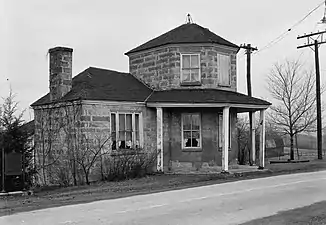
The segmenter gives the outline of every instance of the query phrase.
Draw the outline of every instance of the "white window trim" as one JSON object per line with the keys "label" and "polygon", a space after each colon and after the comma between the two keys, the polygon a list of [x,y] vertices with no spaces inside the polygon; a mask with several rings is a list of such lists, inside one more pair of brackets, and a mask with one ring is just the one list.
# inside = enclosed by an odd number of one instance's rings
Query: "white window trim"
{"label": "white window trim", "polygon": [[[181,149],[202,149],[202,134],[201,130],[202,132],[201,114],[199,113],[182,113],[181,116]],[[199,146],[197,147],[185,147],[184,144],[184,138],[183,121],[183,117],[186,115],[199,115],[199,131],[200,135]]]}
{"label": "white window trim", "polygon": [[[218,85],[222,87],[231,87],[231,74],[232,70],[231,72],[232,65],[231,60],[231,56],[230,54],[222,53],[217,53],[218,67]],[[219,59],[219,55],[228,56],[229,58],[229,70],[228,68],[229,74],[229,84],[225,84],[221,83],[221,75],[220,68]]]}
{"label": "white window trim", "polygon": [[182,68],[183,62],[183,56],[187,56],[187,55],[191,56],[193,55],[197,55],[199,60],[199,82],[200,84],[202,79],[201,76],[201,62],[200,53],[180,53],[180,81],[181,85],[182,83],[184,84],[191,83],[195,82],[194,83],[196,82],[194,81],[187,82],[183,81],[183,66]]}
{"label": "white window trim", "polygon": [[[112,150],[115,151],[119,150],[118,139],[119,141],[119,115],[122,114],[126,115],[127,114],[131,114],[132,116],[132,140],[133,144],[136,143],[135,128],[135,115],[138,114],[139,116],[139,147],[142,148],[143,148],[143,139],[144,141],[143,134],[143,124],[142,112],[131,112],[121,111],[118,111],[114,112],[110,112],[110,117],[113,113],[115,115],[116,125],[116,150]],[[111,117],[110,119],[110,123],[112,123]],[[111,137],[111,142],[113,143],[112,139]],[[131,149],[133,149],[134,146],[133,145]],[[111,134],[112,134],[112,130],[111,130]],[[111,128],[111,126],[110,125],[110,130]]]}

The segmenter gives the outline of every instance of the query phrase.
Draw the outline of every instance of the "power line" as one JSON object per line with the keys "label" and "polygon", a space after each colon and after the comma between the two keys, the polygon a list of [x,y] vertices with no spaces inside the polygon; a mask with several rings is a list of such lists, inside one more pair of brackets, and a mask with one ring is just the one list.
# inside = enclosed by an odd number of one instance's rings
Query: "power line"
{"label": "power line", "polygon": [[323,5],[325,4],[325,1],[322,1],[319,5],[312,10],[305,16],[291,27],[286,31],[284,32],[280,35],[271,41],[266,45],[259,50],[252,54],[257,54],[269,48],[283,40],[293,29],[299,25],[305,20],[313,13]]}

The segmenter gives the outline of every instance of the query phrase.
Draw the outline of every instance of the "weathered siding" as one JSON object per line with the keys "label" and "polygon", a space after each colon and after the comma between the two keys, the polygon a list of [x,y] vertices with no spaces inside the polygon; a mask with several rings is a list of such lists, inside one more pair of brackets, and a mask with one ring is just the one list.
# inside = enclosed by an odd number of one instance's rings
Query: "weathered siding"
{"label": "weathered siding", "polygon": [[[180,82],[180,57],[181,53],[200,53],[201,85],[195,88],[216,88],[236,91],[237,87],[236,68],[236,58],[237,50],[232,50],[223,48],[216,46],[189,46],[185,47],[179,46],[181,47],[163,47],[159,49],[143,52],[129,56],[129,72],[154,89],[158,90],[162,90],[174,88],[193,88],[188,86],[182,86]],[[219,77],[217,63],[217,53],[223,53],[231,56],[231,86],[227,87],[219,86],[218,81]]]}
{"label": "weathered siding", "polygon": [[[212,166],[222,166],[222,153],[221,149],[218,149],[218,113],[222,113],[222,109],[164,109],[164,123],[163,127],[164,133],[164,143],[163,147],[164,151],[164,161],[165,171],[177,166],[185,167],[200,168],[205,163]],[[202,148],[198,149],[182,149],[181,144],[181,113],[190,113],[188,112],[201,113],[201,124]],[[229,152],[229,161],[236,161],[238,149],[235,126],[236,124],[236,113],[231,110],[230,116],[231,124],[231,148]]]}

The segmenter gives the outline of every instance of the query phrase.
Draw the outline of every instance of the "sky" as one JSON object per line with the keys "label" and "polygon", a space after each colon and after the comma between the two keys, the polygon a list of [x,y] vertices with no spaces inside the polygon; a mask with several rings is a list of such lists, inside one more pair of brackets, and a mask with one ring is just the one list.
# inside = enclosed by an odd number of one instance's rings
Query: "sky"
{"label": "sky", "polygon": [[[49,86],[48,49],[57,46],[73,47],[73,77],[90,66],[105,68],[128,73],[128,58],[124,53],[186,22],[186,16],[189,12],[194,22],[206,28],[220,36],[236,44],[250,43],[257,48],[261,49],[301,20],[313,9],[320,4],[322,0],[263,0],[236,0],[230,1],[220,0],[182,1],[168,0],[160,1],[146,0],[128,1],[94,0],[90,1],[78,0],[30,0],[26,1],[10,0],[0,0],[0,69],[0,97],[7,97],[10,87],[16,95],[20,110],[26,109],[24,120],[29,121],[34,117],[29,105],[48,92]],[[300,58],[305,64],[306,68],[314,69],[314,52],[308,48],[298,50],[297,45],[304,44],[304,40],[297,40],[297,36],[319,30],[326,30],[326,24],[318,24],[324,14],[325,7],[322,6],[292,30],[279,42],[252,56],[252,91],[254,96],[273,102],[266,85],[266,77],[275,63],[282,62],[287,59],[294,60]],[[243,49],[238,53],[237,70],[239,92],[246,93],[246,60]],[[320,61],[322,82],[326,82],[326,44],[320,48]]]}

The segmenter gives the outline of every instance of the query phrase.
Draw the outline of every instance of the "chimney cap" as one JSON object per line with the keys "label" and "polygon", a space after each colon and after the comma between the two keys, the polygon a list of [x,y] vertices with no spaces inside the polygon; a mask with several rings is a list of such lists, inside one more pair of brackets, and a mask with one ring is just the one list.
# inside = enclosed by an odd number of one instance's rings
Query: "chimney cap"
{"label": "chimney cap", "polygon": [[51,48],[47,51],[50,53],[57,52],[57,51],[68,52],[73,52],[73,49],[68,47],[53,47],[55,48]]}

